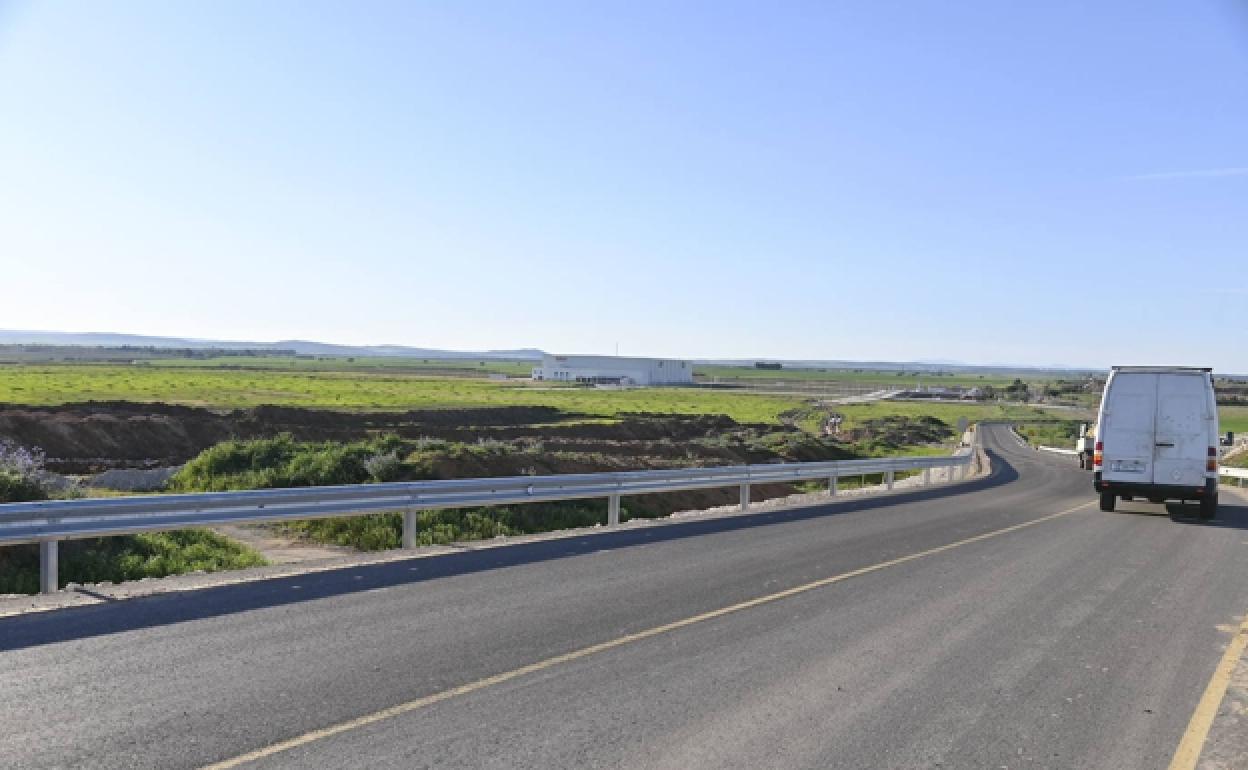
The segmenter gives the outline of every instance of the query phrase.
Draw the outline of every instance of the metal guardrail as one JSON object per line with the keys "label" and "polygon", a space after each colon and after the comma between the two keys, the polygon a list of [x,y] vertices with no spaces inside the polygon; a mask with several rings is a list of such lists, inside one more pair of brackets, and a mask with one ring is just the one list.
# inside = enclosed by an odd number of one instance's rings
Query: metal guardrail
{"label": "metal guardrail", "polygon": [[751,485],[827,479],[829,495],[835,495],[839,478],[881,474],[890,490],[897,472],[923,471],[924,483],[931,483],[931,468],[951,468],[950,481],[965,475],[964,468],[975,459],[974,449],[966,453],[947,456],[736,466],[650,471],[425,481],[150,496],[0,504],[0,545],[40,543],[40,587],[46,593],[58,590],[58,541],[235,523],[306,519],[397,511],[404,511],[402,548],[415,548],[418,510],[604,498],[608,499],[608,525],[619,525],[621,496],[740,486],[740,510],[748,510]]}
{"label": "metal guardrail", "polygon": [[1240,468],[1220,467],[1218,472],[1220,477],[1226,477],[1238,479],[1238,486],[1243,487],[1248,485],[1248,468]]}
{"label": "metal guardrail", "polygon": [[1077,450],[1046,446],[1044,445],[1037,445],[1036,450],[1068,456],[1077,456],[1080,454]]}

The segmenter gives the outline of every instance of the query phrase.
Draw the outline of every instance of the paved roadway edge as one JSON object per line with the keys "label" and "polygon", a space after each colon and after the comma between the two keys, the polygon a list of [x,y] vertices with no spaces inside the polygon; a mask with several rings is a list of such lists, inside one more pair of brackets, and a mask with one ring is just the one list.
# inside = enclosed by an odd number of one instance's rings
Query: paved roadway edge
{"label": "paved roadway edge", "polygon": [[523,666],[332,725],[204,766],[201,770],[227,770],[412,712],[458,696],[470,694],[523,676],[746,610],[766,605],[822,588],[957,548],[991,539],[1064,517],[1094,505],[1094,500],[1075,507],[950,543],[828,577],[619,637],[548,658]]}
{"label": "paved roadway edge", "polygon": [[[1172,770],[1192,770],[1203,765],[1200,761],[1207,747],[1215,742],[1243,756],[1248,756],[1248,731],[1241,730],[1237,720],[1231,719],[1219,721],[1217,717],[1230,712],[1230,687],[1237,670],[1248,663],[1245,653],[1248,649],[1248,613],[1245,614],[1239,628],[1235,630],[1196,707],[1168,768]],[[1248,494],[1236,488],[1227,487],[1241,502],[1248,503]],[[1210,766],[1223,767],[1221,763],[1209,761]]]}

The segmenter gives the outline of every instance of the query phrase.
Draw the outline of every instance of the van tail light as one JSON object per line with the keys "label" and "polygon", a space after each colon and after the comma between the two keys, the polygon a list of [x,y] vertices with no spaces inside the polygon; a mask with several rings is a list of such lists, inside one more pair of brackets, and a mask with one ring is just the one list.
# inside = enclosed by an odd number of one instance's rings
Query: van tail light
{"label": "van tail light", "polygon": [[1208,447],[1208,456],[1206,468],[1207,472],[1216,472],[1218,468],[1217,451],[1216,447]]}
{"label": "van tail light", "polygon": [[1098,440],[1095,444],[1093,460],[1094,467],[1101,467],[1103,464],[1103,442]]}

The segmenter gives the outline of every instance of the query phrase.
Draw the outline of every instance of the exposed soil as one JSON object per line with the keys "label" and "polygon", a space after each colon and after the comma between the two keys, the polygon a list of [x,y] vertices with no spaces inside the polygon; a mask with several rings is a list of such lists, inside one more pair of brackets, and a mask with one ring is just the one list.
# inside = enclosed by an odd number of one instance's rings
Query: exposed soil
{"label": "exposed soil", "polygon": [[[392,434],[411,440],[430,438],[450,442],[421,453],[419,478],[457,478],[578,473],[758,463],[846,459],[858,456],[851,446],[810,436],[793,425],[746,425],[725,416],[631,414],[612,420],[599,420],[546,407],[508,407],[377,412],[350,412],[282,407],[265,407],[223,412],[193,407],[123,402],[92,402],[51,407],[0,407],[0,437],[46,451],[48,469],[65,474],[97,473],[119,469],[165,468],[183,464],[207,448],[232,439],[257,439],[289,434],[297,441],[351,442]],[[709,489],[639,497],[629,502],[635,513],[660,514],[736,503],[737,489]],[[853,437],[909,444],[948,440],[949,428],[938,420],[884,418]],[[800,489],[788,484],[755,486],[754,500],[790,494]]]}
{"label": "exposed soil", "polygon": [[614,421],[594,421],[549,407],[504,407],[373,413],[270,407],[222,412],[193,407],[125,402],[90,402],[48,407],[0,406],[0,435],[26,447],[39,447],[46,453],[48,469],[61,473],[95,473],[118,468],[150,468],[180,465],[207,448],[226,440],[265,438],[286,433],[301,441],[354,441],[388,433],[411,439],[427,437],[465,443],[483,440],[511,441],[526,439],[546,441],[549,452],[590,452],[624,456],[678,458],[686,455],[688,450],[675,444],[747,430],[774,431],[776,426],[743,426],[724,416],[628,415]]}

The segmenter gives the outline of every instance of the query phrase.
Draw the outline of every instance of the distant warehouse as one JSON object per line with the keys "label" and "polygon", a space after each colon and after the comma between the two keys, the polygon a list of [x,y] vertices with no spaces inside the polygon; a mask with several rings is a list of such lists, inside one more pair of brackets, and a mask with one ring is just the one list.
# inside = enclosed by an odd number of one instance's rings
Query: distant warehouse
{"label": "distant warehouse", "polygon": [[641,385],[681,385],[693,383],[693,367],[691,362],[682,360],[580,355],[545,355],[541,366],[533,369],[533,379],[540,381],[574,382],[592,384]]}

